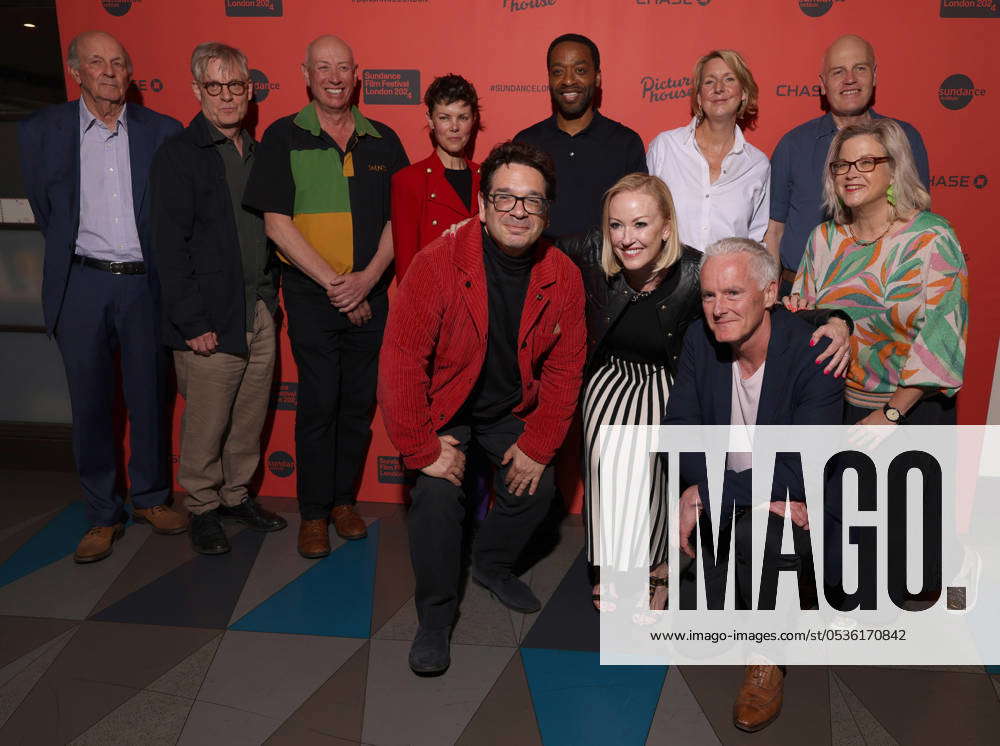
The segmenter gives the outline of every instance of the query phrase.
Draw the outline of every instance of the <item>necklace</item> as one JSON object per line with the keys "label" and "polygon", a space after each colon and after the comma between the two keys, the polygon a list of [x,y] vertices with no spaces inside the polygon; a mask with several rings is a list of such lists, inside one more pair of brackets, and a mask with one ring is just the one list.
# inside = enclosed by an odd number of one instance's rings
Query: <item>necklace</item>
{"label": "necklace", "polygon": [[862,240],[856,237],[853,231],[852,224],[847,224],[847,230],[854,243],[863,248],[870,247],[879,241],[888,233],[894,222],[891,218],[882,233],[873,240],[867,241]]}
{"label": "necklace", "polygon": [[661,272],[658,271],[651,279],[643,284],[643,286],[647,285],[651,282],[655,282],[654,286],[648,290],[634,290],[630,287],[631,294],[628,300],[632,303],[636,303],[648,297],[660,287],[661,276]]}

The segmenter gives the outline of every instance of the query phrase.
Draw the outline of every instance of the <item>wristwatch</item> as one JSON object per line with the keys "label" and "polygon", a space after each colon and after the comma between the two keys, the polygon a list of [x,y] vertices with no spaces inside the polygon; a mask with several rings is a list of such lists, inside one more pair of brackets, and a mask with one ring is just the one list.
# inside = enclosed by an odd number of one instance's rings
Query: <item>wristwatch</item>
{"label": "wristwatch", "polygon": [[891,406],[887,403],[883,405],[883,412],[886,419],[895,424],[901,424],[905,418],[902,412],[896,408]]}

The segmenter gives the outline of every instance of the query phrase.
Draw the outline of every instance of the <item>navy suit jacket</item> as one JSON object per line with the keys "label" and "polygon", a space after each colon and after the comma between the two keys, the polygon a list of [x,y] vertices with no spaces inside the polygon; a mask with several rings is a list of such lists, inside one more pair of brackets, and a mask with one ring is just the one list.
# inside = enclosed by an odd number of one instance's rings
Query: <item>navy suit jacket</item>
{"label": "navy suit jacket", "polygon": [[[816,365],[815,360],[830,342],[825,338],[813,348],[808,343],[816,327],[781,307],[771,308],[771,333],[756,420],[756,425],[840,425],[842,420],[844,380],[823,374],[825,365]],[[732,376],[732,348],[727,344],[718,344],[704,320],[700,319],[691,325],[685,337],[677,377],[670,391],[663,425],[731,425]],[[735,474],[727,470],[724,490],[734,489],[736,505],[751,505],[751,469]],[[686,484],[705,484],[705,474],[699,462],[681,459],[681,479]],[[794,497],[797,486],[789,484]]]}
{"label": "navy suit jacket", "polygon": [[[45,322],[49,335],[55,331],[65,293],[79,226],[80,194],[80,133],[79,99],[41,109],[21,122],[18,131],[22,171],[28,198],[36,220],[45,238],[45,252],[42,299]],[[126,109],[134,209],[140,243],[147,266],[147,280],[156,298],[159,292],[151,246],[151,223],[147,188],[150,164],[159,145],[169,136],[181,130],[181,125],[177,120],[129,102]]]}

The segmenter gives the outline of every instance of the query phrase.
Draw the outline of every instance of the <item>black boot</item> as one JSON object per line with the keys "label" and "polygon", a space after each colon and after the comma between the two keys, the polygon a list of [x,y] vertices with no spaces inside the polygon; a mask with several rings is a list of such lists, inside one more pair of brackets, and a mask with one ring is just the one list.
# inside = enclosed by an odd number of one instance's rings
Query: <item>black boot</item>
{"label": "black boot", "polygon": [[194,550],[200,554],[213,555],[228,553],[231,548],[223,529],[217,510],[211,510],[201,514],[192,514],[189,532]]}
{"label": "black boot", "polygon": [[231,518],[245,524],[253,530],[260,532],[271,532],[281,530],[287,527],[287,521],[279,515],[261,508],[256,502],[248,496],[238,505],[232,507],[220,505],[216,512],[223,518]]}

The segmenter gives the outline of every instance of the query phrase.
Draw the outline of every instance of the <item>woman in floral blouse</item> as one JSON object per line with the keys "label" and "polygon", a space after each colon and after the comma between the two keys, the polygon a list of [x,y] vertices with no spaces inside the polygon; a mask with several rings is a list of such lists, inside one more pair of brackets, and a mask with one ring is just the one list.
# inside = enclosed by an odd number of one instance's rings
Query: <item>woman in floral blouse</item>
{"label": "woman in floral blouse", "polygon": [[920,182],[905,134],[893,119],[879,119],[841,129],[831,144],[824,176],[824,203],[832,219],[816,227],[810,237],[787,305],[792,308],[819,306],[841,308],[853,318],[852,359],[846,382],[845,424],[887,425],[908,422],[915,424],[955,424],[954,397],[963,382],[968,314],[968,277],[962,250],[948,221],[928,210],[931,198]]}

